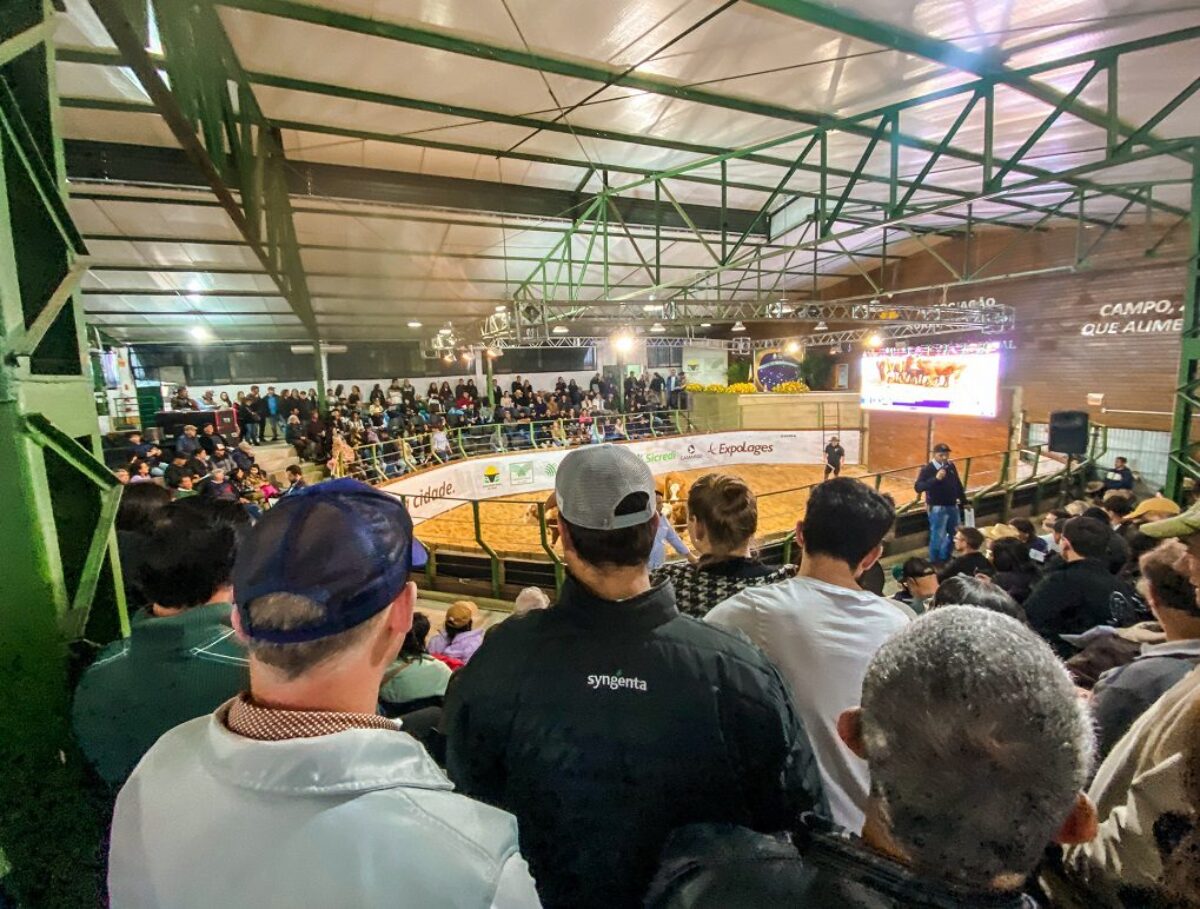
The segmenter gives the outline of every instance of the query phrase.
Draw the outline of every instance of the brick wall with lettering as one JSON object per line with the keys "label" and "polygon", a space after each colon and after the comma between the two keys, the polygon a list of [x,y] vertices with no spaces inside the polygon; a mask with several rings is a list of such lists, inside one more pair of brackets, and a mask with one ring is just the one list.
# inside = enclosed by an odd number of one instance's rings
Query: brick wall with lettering
{"label": "brick wall with lettering", "polygon": [[[915,292],[897,296],[895,301],[924,306],[980,298],[1013,307],[1016,319],[1014,330],[993,337],[1003,342],[1001,386],[1019,387],[1025,420],[1044,423],[1052,410],[1084,410],[1108,426],[1167,431],[1178,364],[1186,267],[1181,262],[1185,229],[1174,231],[1151,258],[1144,253],[1166,230],[1141,226],[1112,232],[1095,251],[1086,269],[1068,270],[1076,248],[1085,249],[1099,237],[1099,230],[1090,230],[1077,238],[1075,230],[1055,230],[1013,241],[1010,232],[992,231],[978,235],[968,247],[959,239],[937,245],[938,254],[958,268],[969,254],[972,268],[994,259],[981,274],[998,276],[986,283]],[[943,265],[928,253],[920,252],[888,265],[885,287],[928,287],[953,280]],[[903,422],[908,415],[889,415],[884,421],[872,413],[871,459],[881,456],[879,436],[896,432],[889,425],[896,416]],[[872,289],[859,277],[828,288],[822,296],[833,299],[867,293]],[[1159,414],[1103,413],[1087,404],[1088,393],[1103,393],[1106,409],[1163,412]],[[860,349],[840,358],[851,365],[851,388],[859,388]],[[1060,269],[1040,276],[1004,278],[1004,274],[1036,267]],[[925,418],[915,415],[907,432],[924,434]],[[969,339],[969,335],[937,339],[944,343]],[[981,433],[991,439],[995,427]]]}

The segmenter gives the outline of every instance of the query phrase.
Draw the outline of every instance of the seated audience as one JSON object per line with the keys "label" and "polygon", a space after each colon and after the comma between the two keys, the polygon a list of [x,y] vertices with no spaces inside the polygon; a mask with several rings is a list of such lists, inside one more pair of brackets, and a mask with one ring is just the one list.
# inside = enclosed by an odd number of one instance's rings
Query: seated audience
{"label": "seated audience", "polygon": [[779,582],[795,575],[795,566],[774,567],[764,564],[754,557],[752,549],[758,522],[757,498],[745,481],[733,475],[713,473],[699,477],[687,492],[688,537],[700,555],[696,563],[678,563],[653,570],[651,576],[653,585],[669,580],[674,587],[677,609],[686,614],[702,617],[715,606],[745,588]]}
{"label": "seated audience", "polygon": [[405,636],[398,656],[384,675],[379,697],[387,713],[393,716],[430,706],[440,706],[452,672],[445,663],[431,656],[426,649],[426,641],[430,628],[429,617],[417,611],[413,615],[412,626]]}
{"label": "seated audience", "polygon": [[[1193,670],[1152,704],[1113,747],[1097,771],[1088,793],[1099,811],[1099,833],[1092,841],[1065,850],[1061,876],[1048,870],[1045,878],[1053,896],[1065,904],[1093,907],[1174,907],[1179,866],[1190,868],[1195,879],[1197,833],[1200,829],[1200,806],[1188,798],[1197,785],[1187,777],[1194,768],[1188,758],[1195,755],[1196,727],[1195,719],[1200,708],[1200,670]],[[1155,538],[1178,538],[1188,552],[1182,563],[1194,587],[1200,583],[1200,504],[1179,516],[1144,525],[1141,531]]]}
{"label": "seated audience", "polygon": [[1103,491],[1118,490],[1134,490],[1135,480],[1133,472],[1128,466],[1127,458],[1118,455],[1114,460],[1114,468],[1108,472],[1103,481]]}
{"label": "seated audience", "polygon": [[479,648],[484,638],[484,628],[473,629],[477,611],[475,605],[468,601],[458,601],[451,605],[446,613],[442,630],[431,639],[428,646],[429,652],[432,656],[445,657],[455,661],[457,666],[467,663]]}
{"label": "seated audience", "polygon": [[115,809],[108,880],[113,907],[225,907],[302,906],[364,909],[386,905],[427,907],[439,905],[537,907],[533,883],[518,851],[516,823],[510,815],[460,796],[418,742],[375,710],[381,683],[410,627],[417,589],[410,581],[412,523],[400,500],[351,480],[334,480],[297,493],[270,510],[251,532],[235,566],[236,627],[250,647],[250,687],[209,714],[174,728],[155,744],[121,791]]}
{"label": "seated audience", "polygon": [[154,523],[159,513],[171,503],[172,497],[170,490],[153,483],[131,485],[123,490],[115,522],[115,527],[126,602],[130,611],[149,605],[140,583],[141,566],[148,557]]}
{"label": "seated audience", "polygon": [[976,528],[961,526],[956,529],[953,539],[953,556],[938,573],[939,580],[943,581],[948,578],[961,574],[973,577],[976,573],[990,575],[995,573],[993,566],[982,551],[985,541],[985,535]]}
{"label": "seated audience", "polygon": [[735,823],[765,832],[788,828],[800,811],[823,805],[814,761],[784,682],[762,653],[741,639],[678,613],[670,584],[651,585],[647,567],[656,529],[655,482],[647,464],[625,446],[601,445],[575,450],[563,459],[556,474],[556,498],[568,577],[555,607],[502,623],[448,689],[446,708],[449,774],[462,792],[513,811],[519,818],[522,848],[529,860],[544,906],[578,909],[639,905],[668,833],[683,824],[706,821]]}
{"label": "seated audience", "polygon": [[[1039,562],[1044,561],[1044,557],[1049,553],[1050,547],[1046,540],[1037,535],[1033,522],[1029,518],[1018,517],[1012,519],[1009,523],[1017,532],[1017,538],[1024,544],[1032,557]],[[1034,552],[1040,554],[1041,558],[1033,557]]]}
{"label": "seated audience", "polygon": [[130,637],[106,647],[80,679],[73,705],[73,724],[83,752],[106,783],[121,784],[157,738],[177,724],[208,713],[247,685],[246,656],[229,623],[232,599],[231,577],[240,530],[249,522],[243,511],[221,509],[218,504],[194,500],[169,504],[154,516],[135,576],[148,607],[133,617]]}
{"label": "seated audience", "polygon": [[1041,576],[1039,570],[1032,559],[1029,543],[1019,538],[1002,538],[994,541],[991,545],[991,558],[995,573],[993,583],[1011,596],[1018,603],[1024,603]]}
{"label": "seated audience", "polygon": [[895,599],[908,605],[915,613],[919,614],[925,611],[939,588],[939,582],[936,570],[927,559],[920,557],[910,557],[899,568],[898,579],[902,589]]}
{"label": "seated audience", "polygon": [[1126,664],[1105,672],[1095,684],[1092,705],[1098,728],[1100,755],[1105,757],[1137,718],[1161,696],[1200,663],[1200,607],[1197,603],[1197,592],[1180,566],[1186,558],[1186,551],[1182,544],[1172,540],[1143,555],[1140,560],[1142,577],[1138,588],[1165,634],[1163,643],[1142,646],[1140,654]]}
{"label": "seated audience", "polygon": [[962,575],[947,579],[941,584],[927,607],[933,609],[951,605],[966,605],[986,609],[1015,619],[1027,625],[1027,617],[1022,607],[1005,591],[989,579]]}
{"label": "seated audience", "polygon": [[804,519],[795,534],[804,554],[797,577],[778,583],[744,590],[709,612],[704,621],[745,633],[776,665],[788,683],[803,725],[812,742],[835,823],[853,832],[861,829],[869,782],[865,763],[849,751],[837,736],[836,725],[840,712],[857,704],[865,668],[880,645],[909,622],[913,613],[901,604],[862,590],[855,579],[881,557],[883,540],[896,518],[892,501],[860,481],[845,477],[828,480],[811,490]]}
{"label": "seated audience", "polygon": [[1129,546],[1125,539],[1112,528],[1110,514],[1104,509],[1098,506],[1091,506],[1081,516],[1094,519],[1105,525],[1110,530],[1106,546],[1104,561],[1110,572],[1115,575],[1120,573],[1129,560],[1130,556]]}
{"label": "seated audience", "polygon": [[1140,529],[1141,525],[1151,521],[1155,521],[1180,514],[1181,510],[1178,504],[1172,500],[1166,498],[1159,493],[1138,503],[1125,519],[1127,523]]}
{"label": "seated audience", "polygon": [[1039,538],[1047,544],[1046,550],[1048,554],[1057,554],[1060,550],[1061,531],[1056,529],[1059,522],[1064,521],[1072,515],[1064,508],[1051,510],[1043,519],[1042,528],[1044,532]]}
{"label": "seated audience", "polygon": [[861,836],[850,835],[809,816],[796,836],[796,846],[737,828],[690,827],[673,835],[646,904],[653,909],[729,909],[779,907],[834,909],[1030,909],[1037,904],[1021,890],[1049,843],[1085,843],[1095,832],[1095,810],[1082,793],[1092,764],[1092,736],[1088,717],[1059,661],[1030,631],[1007,617],[971,607],[949,606],[924,615],[881,646],[866,671],[859,705],[845,710],[837,723],[840,738],[869,765],[871,792]]}
{"label": "seated audience", "polygon": [[1023,604],[1031,625],[1064,659],[1073,654],[1074,648],[1062,638],[1062,634],[1080,634],[1097,625],[1127,626],[1142,617],[1139,601],[1129,584],[1113,576],[1105,564],[1110,540],[1114,535],[1107,524],[1089,517],[1078,517],[1067,520],[1063,531],[1061,563],[1051,565]]}

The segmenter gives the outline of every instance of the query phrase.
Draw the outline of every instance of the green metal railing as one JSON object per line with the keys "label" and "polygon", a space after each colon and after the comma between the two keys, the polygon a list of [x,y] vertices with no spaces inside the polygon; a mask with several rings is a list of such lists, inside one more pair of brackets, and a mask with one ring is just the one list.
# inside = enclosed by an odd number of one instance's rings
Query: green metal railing
{"label": "green metal railing", "polygon": [[[988,480],[967,492],[970,505],[977,508],[985,498],[1001,495],[1000,519],[1007,522],[1015,492],[1034,487],[1033,509],[1039,512],[1047,487],[1079,480],[1108,452],[1107,427],[1094,425],[1088,453],[1078,461],[1071,459],[1056,470],[1040,473],[1050,455],[1044,445],[1020,447],[974,455],[958,460],[965,487],[969,486],[971,475]],[[495,501],[447,497],[470,507],[474,540],[489,560],[492,595],[500,598],[505,577],[504,557],[486,540],[482,506],[490,504],[518,505],[532,510],[537,523],[540,547],[553,567],[556,589],[560,589],[566,574],[562,558],[551,542],[551,523],[547,521],[545,499]],[[856,478],[883,492],[885,481],[902,479],[911,487],[924,463],[870,473]],[[763,536],[762,542],[782,545],[784,562],[792,562],[795,546],[795,530]],[[811,483],[759,494],[759,504],[784,495],[807,494],[820,483]],[[897,516],[901,517],[921,508],[922,497],[914,491],[913,498],[897,506]],[[431,547],[426,572],[431,584],[436,581],[435,547]],[[1028,464],[1028,473],[1019,469],[1021,463]],[[1070,494],[1072,490],[1065,486],[1062,495]]]}
{"label": "green metal railing", "polygon": [[537,449],[551,450],[599,441],[636,441],[697,432],[687,411],[675,410],[597,415],[588,420],[570,418],[449,428],[359,445],[354,448],[355,458],[341,469],[373,483],[381,483],[424,469],[432,468],[455,461]]}

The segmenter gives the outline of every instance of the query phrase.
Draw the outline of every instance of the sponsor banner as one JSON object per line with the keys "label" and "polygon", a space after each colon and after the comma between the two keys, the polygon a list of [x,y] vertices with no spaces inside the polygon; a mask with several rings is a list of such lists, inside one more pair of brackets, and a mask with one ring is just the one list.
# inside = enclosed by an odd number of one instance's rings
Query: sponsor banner
{"label": "sponsor banner", "polygon": [[[534,450],[452,463],[385,484],[382,488],[394,494],[405,496],[415,524],[475,499],[488,499],[503,496],[528,494],[530,503],[544,500],[544,493],[552,489],[559,464],[574,448]],[[743,431],[667,437],[623,443],[644,459],[656,476],[684,470],[731,467],[742,464],[822,464],[826,438],[820,432],[799,430],[789,432]],[[860,432],[850,431],[839,434],[848,464],[860,461]]]}

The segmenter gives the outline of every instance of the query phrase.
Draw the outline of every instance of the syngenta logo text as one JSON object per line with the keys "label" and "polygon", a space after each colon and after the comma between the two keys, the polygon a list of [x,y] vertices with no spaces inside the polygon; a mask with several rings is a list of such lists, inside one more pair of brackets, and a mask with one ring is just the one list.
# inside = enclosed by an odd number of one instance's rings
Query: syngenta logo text
{"label": "syngenta logo text", "polygon": [[740,454],[745,454],[756,456],[774,451],[774,444],[765,444],[743,443],[731,444],[721,443],[717,445],[709,445],[709,453],[715,455],[728,456]]}
{"label": "syngenta logo text", "polygon": [[441,498],[452,496],[455,491],[454,484],[449,480],[438,486],[430,486],[423,489],[411,497],[409,507],[417,508]]}
{"label": "syngenta logo text", "polygon": [[633,677],[625,677],[621,671],[614,674],[597,675],[593,674],[587,677],[587,684],[593,691],[602,688],[607,688],[614,691],[625,688],[643,692],[648,690],[646,681]]}

